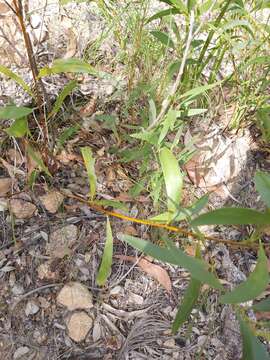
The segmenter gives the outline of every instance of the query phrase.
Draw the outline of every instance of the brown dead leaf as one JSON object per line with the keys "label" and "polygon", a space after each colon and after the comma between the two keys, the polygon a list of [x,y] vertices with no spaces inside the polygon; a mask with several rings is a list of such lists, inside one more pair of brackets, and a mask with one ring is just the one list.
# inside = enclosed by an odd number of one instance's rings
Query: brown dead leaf
{"label": "brown dead leaf", "polygon": [[4,159],[0,159],[0,160],[7,171],[10,177],[13,178],[17,175],[21,175],[23,176],[25,175],[24,171],[21,170],[14,166],[10,164],[5,160]]}
{"label": "brown dead leaf", "polygon": [[71,163],[69,162],[73,161],[80,161],[82,160],[81,156],[74,154],[68,153],[67,151],[63,150],[62,149],[61,153],[56,156],[56,159],[62,163],[65,164]]}
{"label": "brown dead leaf", "polygon": [[7,153],[8,158],[14,165],[15,166],[21,166],[24,162],[24,158],[20,153],[19,151],[13,148],[11,149],[9,149]]}
{"label": "brown dead leaf", "polygon": [[124,233],[130,235],[134,236],[138,236],[138,233],[134,226],[130,225],[127,225],[123,230]]}
{"label": "brown dead leaf", "polygon": [[31,198],[25,193],[21,193],[9,201],[9,207],[11,212],[19,219],[27,219],[32,217],[36,211],[37,209],[35,205],[31,202]]}
{"label": "brown dead leaf", "polygon": [[256,319],[259,321],[262,320],[267,321],[265,320],[270,320],[270,312],[255,312]]}
{"label": "brown dead leaf", "polygon": [[64,56],[65,59],[68,59],[74,57],[76,53],[77,49],[77,39],[75,34],[71,28],[70,28],[66,30],[66,32],[68,40],[66,52]]}
{"label": "brown dead leaf", "polygon": [[62,203],[64,199],[64,196],[60,193],[57,191],[51,191],[45,195],[41,196],[40,199],[45,208],[51,213],[56,213],[59,207]]}
{"label": "brown dead leaf", "polygon": [[12,182],[11,178],[0,178],[0,196],[4,196],[5,195],[11,190]]}
{"label": "brown dead leaf", "polygon": [[[137,265],[145,272],[156,280],[170,293],[172,290],[172,286],[170,278],[167,271],[160,266],[152,263],[144,258],[142,258],[138,261]],[[130,261],[136,264],[137,258],[131,256],[121,255],[115,255],[116,258],[123,260]]]}

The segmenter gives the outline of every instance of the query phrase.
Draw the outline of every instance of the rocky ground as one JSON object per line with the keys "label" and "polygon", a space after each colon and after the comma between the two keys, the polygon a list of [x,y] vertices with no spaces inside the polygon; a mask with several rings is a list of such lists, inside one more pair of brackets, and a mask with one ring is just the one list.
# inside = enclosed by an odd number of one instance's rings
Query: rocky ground
{"label": "rocky ground", "polygon": [[[144,258],[134,250],[117,240],[117,233],[123,232],[142,237],[157,239],[160,234],[144,225],[139,225],[112,219],[114,239],[114,258],[111,276],[105,288],[96,287],[96,277],[104,246],[106,217],[69,196],[73,193],[86,196],[89,190],[86,171],[78,148],[89,144],[95,150],[99,198],[119,200],[127,205],[123,212],[145,219],[151,212],[151,202],[147,195],[133,199],[129,198],[128,191],[138,171],[134,164],[124,168],[108,150],[112,144],[112,132],[93,121],[93,114],[109,110],[116,115],[121,101],[119,90],[126,86],[119,64],[114,67],[114,80],[103,79],[98,81],[87,75],[82,76],[79,93],[74,94],[71,101],[83,98],[86,105],[75,107],[82,115],[84,129],[57,154],[57,171],[49,184],[41,177],[32,190],[26,186],[29,161],[21,151],[20,143],[15,142],[1,148],[0,157],[0,359],[51,359],[119,359],[238,360],[241,355],[241,341],[237,322],[231,307],[218,304],[216,293],[206,287],[202,291],[200,306],[192,312],[191,321],[182,328],[176,336],[171,335],[170,328],[190,275],[181,269]],[[189,177],[185,190],[187,198],[191,188],[199,195],[216,188],[221,179],[223,184],[211,197],[210,207],[215,208],[223,204],[260,207],[252,179],[257,168],[269,169],[269,153],[260,150],[252,128],[240,135],[224,132],[229,111],[221,108],[199,131],[191,128],[184,140],[187,144],[196,133],[211,134],[199,158],[194,159],[185,167]],[[102,18],[95,5],[85,3],[61,7],[53,1],[34,0],[28,3],[30,15],[29,26],[39,67],[57,58],[81,57],[89,44],[105,30]],[[0,51],[1,63],[17,72],[30,84],[31,79],[24,47],[18,25],[4,1],[0,1]],[[254,266],[257,257],[250,251],[233,251],[222,245],[205,244],[204,254],[207,260],[215,264],[220,277],[232,284],[238,284]],[[29,98],[11,81],[3,76],[0,86],[0,105],[14,101],[19,105],[29,103]],[[248,233],[249,229],[209,228],[205,229],[208,233],[235,240]],[[117,47],[113,40],[101,44],[98,56],[104,57],[103,70],[108,69],[110,60],[114,57]],[[63,76],[57,76],[46,83],[49,95],[53,99],[68,79]],[[194,247],[191,241],[184,239],[186,251],[194,255]],[[211,171],[202,170],[197,164],[211,163]],[[94,104],[93,109],[89,110],[89,103]],[[202,146],[199,139],[196,146]],[[176,241],[183,241],[179,236]]]}

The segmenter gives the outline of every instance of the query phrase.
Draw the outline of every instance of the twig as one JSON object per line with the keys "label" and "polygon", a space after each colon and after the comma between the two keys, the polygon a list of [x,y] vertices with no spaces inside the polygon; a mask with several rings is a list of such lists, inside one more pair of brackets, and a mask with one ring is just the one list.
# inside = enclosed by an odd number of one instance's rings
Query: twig
{"label": "twig", "polygon": [[191,11],[190,15],[190,19],[189,32],[187,40],[185,49],[180,67],[177,77],[174,84],[172,88],[162,105],[162,108],[159,114],[156,119],[152,122],[147,129],[148,131],[152,129],[158,125],[163,119],[164,115],[165,115],[178,88],[184,71],[189,51],[193,35],[194,19],[195,19],[194,15],[194,11]]}
{"label": "twig", "polygon": [[24,294],[12,305],[11,309],[14,310],[17,305],[23,300],[29,296],[37,292],[48,289],[48,288],[57,287],[62,285],[62,283],[53,283],[55,284],[50,284],[42,286],[38,288],[32,290]]}

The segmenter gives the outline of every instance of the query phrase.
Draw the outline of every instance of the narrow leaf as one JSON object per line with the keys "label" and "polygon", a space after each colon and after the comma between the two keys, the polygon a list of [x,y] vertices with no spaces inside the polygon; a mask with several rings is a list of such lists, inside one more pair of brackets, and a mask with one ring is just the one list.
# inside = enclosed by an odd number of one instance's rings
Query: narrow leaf
{"label": "narrow leaf", "polygon": [[173,8],[169,8],[158,12],[149,18],[146,22],[147,24],[153,21],[153,20],[160,19],[166,16],[170,16],[170,15],[179,13],[181,12],[177,9]]}
{"label": "narrow leaf", "polygon": [[182,98],[188,98],[188,100],[192,99],[193,98],[206,92],[206,91],[211,89],[221,84],[221,81],[218,81],[218,82],[211,84],[200,86],[190,90],[186,92],[180,96],[180,100]]}
{"label": "narrow leaf", "polygon": [[179,117],[179,111],[174,110],[170,109],[167,114],[162,124],[162,129],[158,140],[158,144],[162,144],[161,143],[166,136],[169,130],[169,129],[173,130],[175,122],[177,118],[178,115]]}
{"label": "narrow leaf", "polygon": [[33,110],[33,109],[25,107],[18,107],[14,105],[8,105],[4,107],[0,107],[0,119],[5,119],[3,120],[12,119],[18,119],[26,116],[30,114]]}
{"label": "narrow leaf", "polygon": [[245,208],[221,208],[223,209],[218,209],[201,215],[192,221],[191,223],[193,226],[208,225],[213,225],[217,224],[224,225],[241,225],[250,224],[263,225],[270,224],[270,214],[264,213],[259,212],[251,209]]}
{"label": "narrow leaf", "polygon": [[81,151],[85,165],[86,168],[89,181],[90,189],[90,198],[93,199],[95,195],[96,191],[96,177],[94,165],[95,165],[95,161],[92,155],[92,149],[91,151],[90,147],[83,147],[85,148],[81,148]]}
{"label": "narrow leaf", "polygon": [[169,149],[163,147],[160,152],[160,161],[163,173],[165,184],[166,186],[168,210],[170,212],[175,212],[181,200],[183,183],[183,176],[181,173],[177,160]]}
{"label": "narrow leaf", "polygon": [[169,249],[160,247],[142,239],[132,236],[123,234],[119,234],[118,237],[121,241],[125,241],[126,242],[135,248],[158,260],[172,264],[180,266],[190,271],[192,277],[202,282],[202,283],[206,283],[213,287],[213,288],[222,289],[222,286],[217,278],[211,273],[207,271],[208,264],[202,260],[191,257],[187,255],[181,250],[175,247]]}
{"label": "narrow leaf", "polygon": [[153,30],[152,32],[151,30],[151,34],[157,39],[164,45],[167,47],[172,48],[174,49],[175,47],[173,40],[165,33],[157,30]]}
{"label": "narrow leaf", "polygon": [[60,109],[66,97],[71,93],[73,89],[77,87],[77,81],[73,80],[66,85],[65,86],[58,96],[56,100],[52,110],[48,117],[49,118],[57,113]]}
{"label": "narrow leaf", "polygon": [[41,69],[39,73],[39,77],[42,77],[47,76],[52,74],[56,74],[64,72],[73,73],[88,73],[97,77],[100,73],[96,70],[89,64],[79,59],[73,58],[69,59],[58,59],[54,61],[51,67],[45,67]]}
{"label": "narrow leaf", "polygon": [[106,240],[102,259],[100,267],[98,273],[96,281],[99,286],[103,286],[106,282],[111,272],[112,261],[113,249],[113,240],[111,227],[110,222],[108,217],[107,216],[106,233]]}
{"label": "narrow leaf", "polygon": [[5,131],[11,136],[20,138],[21,137],[25,136],[28,131],[28,127],[27,118],[25,117],[17,119],[16,119],[12,125],[7,129]]}
{"label": "narrow leaf", "polygon": [[260,195],[263,201],[264,201],[268,208],[270,208],[270,175],[267,173],[259,171],[257,171],[255,177],[255,184],[256,188]]}
{"label": "narrow leaf", "polygon": [[268,354],[265,346],[259,341],[257,337],[255,337],[248,325],[238,316],[238,318],[240,325],[240,329],[242,337],[243,345],[243,353],[242,360],[270,360],[269,354]]}
{"label": "narrow leaf", "polygon": [[34,96],[30,88],[25,82],[22,78],[6,67],[2,65],[0,65],[0,73],[4,74],[5,75],[13,80],[19,85],[32,97],[34,97]]}
{"label": "narrow leaf", "polygon": [[242,283],[233,290],[227,293],[220,297],[220,302],[224,304],[233,304],[242,303],[254,299],[258,296],[265,290],[268,285],[269,281],[268,266],[268,261],[262,246],[261,245],[258,254],[258,259],[257,264],[253,272],[249,276],[246,281]]}
{"label": "narrow leaf", "polygon": [[252,308],[254,311],[261,312],[269,312],[270,310],[270,297],[268,297],[268,298],[261,301],[253,305]]}
{"label": "narrow leaf", "polygon": [[189,285],[185,292],[183,300],[179,307],[175,318],[172,327],[172,332],[175,334],[182,324],[186,321],[187,321],[195,304],[197,301],[200,293],[201,283],[201,282],[195,279],[191,278]]}

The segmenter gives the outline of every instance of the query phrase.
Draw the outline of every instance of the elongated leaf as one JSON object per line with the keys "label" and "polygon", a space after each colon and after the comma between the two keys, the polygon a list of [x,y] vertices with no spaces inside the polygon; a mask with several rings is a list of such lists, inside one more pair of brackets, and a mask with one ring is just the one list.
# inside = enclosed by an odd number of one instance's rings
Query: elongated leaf
{"label": "elongated leaf", "polygon": [[253,37],[254,37],[253,30],[252,32],[251,26],[249,22],[245,20],[233,20],[228,22],[221,27],[222,30],[225,31],[231,30],[237,27],[242,27],[246,29],[251,35]]}
{"label": "elongated leaf", "polygon": [[181,200],[183,183],[183,176],[181,173],[177,160],[169,149],[163,147],[160,152],[160,161],[163,173],[165,184],[166,186],[168,210],[170,212],[175,212]]}
{"label": "elongated leaf", "polygon": [[89,148],[91,147],[85,147],[80,149],[83,157],[89,181],[90,189],[90,198],[93,199],[96,193],[96,177],[94,165],[95,165],[95,161],[92,155],[92,150]]}
{"label": "elongated leaf", "polygon": [[227,293],[220,297],[220,302],[224,304],[233,304],[245,302],[254,299],[258,296],[265,290],[268,285],[269,281],[268,266],[268,261],[262,246],[261,245],[258,254],[258,259],[257,264],[253,272],[249,276],[246,281],[242,283],[233,290]]}
{"label": "elongated leaf", "polygon": [[125,211],[128,211],[128,207],[124,204],[120,202],[115,200],[102,199],[100,200],[95,200],[94,203],[100,206],[108,206]]}
{"label": "elongated leaf", "polygon": [[106,240],[102,259],[100,267],[98,273],[96,281],[99,286],[101,286],[105,284],[111,272],[112,261],[113,249],[113,239],[111,227],[110,223],[109,218],[107,218],[106,233]]}
{"label": "elongated leaf", "polygon": [[255,176],[255,184],[256,188],[260,195],[263,201],[264,201],[268,208],[270,208],[270,175],[264,172],[258,171]]}
{"label": "elongated leaf", "polygon": [[208,111],[206,110],[208,109],[189,109],[187,113],[187,115],[188,117],[195,116],[202,114]]}
{"label": "elongated leaf", "polygon": [[41,69],[39,73],[39,77],[42,77],[47,76],[52,74],[56,74],[64,72],[73,73],[88,73],[97,77],[100,73],[96,70],[89,64],[79,59],[73,58],[70,59],[58,59],[54,61],[51,67],[45,67]]}
{"label": "elongated leaf", "polygon": [[251,209],[245,208],[221,208],[223,209],[218,209],[201,215],[192,221],[191,224],[195,226],[206,225],[213,225],[217,224],[226,225],[241,225],[250,224],[263,225],[270,224],[270,214],[265,213],[261,213],[257,211]]}
{"label": "elongated leaf", "polygon": [[22,78],[6,67],[2,65],[0,65],[0,73],[1,73],[5,75],[13,80],[19,85],[32,97],[34,97],[33,93],[32,93],[31,89],[25,82]]}
{"label": "elongated leaf", "polygon": [[8,134],[8,135],[20,138],[21,137],[25,136],[28,131],[28,127],[27,118],[25,117],[17,119],[16,119],[12,125],[7,129],[5,130]]}
{"label": "elongated leaf", "polygon": [[49,171],[47,167],[45,165],[40,154],[37,150],[33,149],[31,145],[27,145],[27,147],[26,149],[29,156],[30,157],[31,157],[42,171],[44,171],[47,175],[51,177],[52,176]]}
{"label": "elongated leaf", "polygon": [[221,84],[222,81],[218,81],[218,82],[211,84],[200,86],[190,90],[186,92],[180,96],[180,100],[182,98],[188,98],[188,100],[192,99],[193,98],[206,92],[206,91],[211,89]]}
{"label": "elongated leaf", "polygon": [[123,234],[119,234],[118,237],[121,241],[125,241],[126,242],[135,248],[158,260],[172,264],[180,266],[190,271],[192,277],[202,282],[202,283],[206,283],[213,287],[213,288],[222,289],[222,286],[217,278],[211,273],[207,270],[208,264],[202,260],[191,257],[187,255],[182,251],[175,247],[169,249],[160,247],[142,239],[128,235]]}
{"label": "elongated leaf", "polygon": [[160,144],[166,136],[170,128],[172,131],[174,126],[177,116],[179,116],[179,111],[178,111],[171,109],[170,109],[167,114],[162,124],[162,126],[163,126],[159,136],[158,143]]}
{"label": "elongated leaf", "polygon": [[180,327],[189,317],[194,306],[198,299],[200,293],[201,283],[201,282],[197,280],[192,278],[190,281],[189,285],[185,292],[183,300],[178,310],[174,321],[172,327],[172,332],[175,334]]}
{"label": "elongated leaf", "polygon": [[256,113],[256,117],[258,121],[260,127],[262,131],[264,137],[266,141],[269,141],[270,139],[270,107],[268,106],[269,107],[265,107],[257,109]]}
{"label": "elongated leaf", "polygon": [[18,107],[14,105],[8,105],[4,107],[0,107],[0,119],[17,119],[22,118],[30,114],[33,110],[33,109],[25,107]]}
{"label": "elongated leaf", "polygon": [[153,30],[152,32],[151,30],[151,34],[157,39],[164,45],[167,47],[171,48],[175,48],[175,46],[173,40],[165,33],[157,30]]}
{"label": "elongated leaf", "polygon": [[238,316],[238,320],[240,324],[240,329],[242,337],[243,345],[243,353],[242,360],[269,360],[270,358],[270,357],[265,347],[254,335],[249,327],[243,320],[240,316]]}
{"label": "elongated leaf", "polygon": [[146,22],[147,23],[149,23],[153,21],[153,20],[160,19],[166,16],[170,16],[170,15],[179,13],[181,12],[177,9],[173,8],[169,8],[158,12],[149,18]]}
{"label": "elongated leaf", "polygon": [[65,86],[58,96],[56,100],[52,110],[48,117],[50,117],[49,118],[57,113],[60,109],[66,97],[71,93],[73,89],[77,87],[77,81],[72,80],[66,85]]}
{"label": "elongated leaf", "polygon": [[186,14],[188,13],[188,9],[187,8],[182,0],[171,0],[172,5],[176,8],[178,9],[182,12]]}
{"label": "elongated leaf", "polygon": [[270,312],[270,297],[268,297],[268,298],[261,301],[253,305],[252,308],[254,311],[261,312]]}

